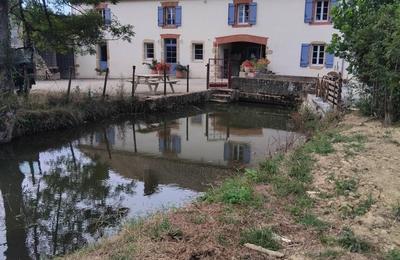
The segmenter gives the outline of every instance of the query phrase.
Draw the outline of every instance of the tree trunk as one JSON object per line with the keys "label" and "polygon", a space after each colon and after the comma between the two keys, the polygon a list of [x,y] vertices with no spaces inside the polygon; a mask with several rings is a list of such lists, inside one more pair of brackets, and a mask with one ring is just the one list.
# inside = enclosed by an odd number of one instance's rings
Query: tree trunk
{"label": "tree trunk", "polygon": [[385,107],[384,116],[385,114],[384,122],[384,126],[386,126],[387,127],[392,125],[393,121],[393,101],[392,103],[393,97],[393,92],[391,87],[385,87]]}
{"label": "tree trunk", "polygon": [[0,0],[0,92],[8,91],[12,89],[13,85],[11,74],[12,60],[11,53],[12,55],[10,44],[10,38],[9,15],[9,11],[8,0]]}

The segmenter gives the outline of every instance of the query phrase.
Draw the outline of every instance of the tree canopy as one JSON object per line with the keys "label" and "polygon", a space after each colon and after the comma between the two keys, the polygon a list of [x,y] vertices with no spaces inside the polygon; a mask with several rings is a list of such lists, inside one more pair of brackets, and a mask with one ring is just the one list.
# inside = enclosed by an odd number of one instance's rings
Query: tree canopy
{"label": "tree canopy", "polygon": [[333,11],[333,20],[334,26],[340,33],[334,34],[331,47],[335,54],[343,58],[349,62],[349,72],[358,78],[358,80],[367,86],[363,89],[375,100],[372,101],[372,112],[377,115],[382,116],[390,123],[392,115],[398,120],[400,111],[396,101],[400,98],[400,25],[400,2],[397,0],[341,0],[341,2]]}

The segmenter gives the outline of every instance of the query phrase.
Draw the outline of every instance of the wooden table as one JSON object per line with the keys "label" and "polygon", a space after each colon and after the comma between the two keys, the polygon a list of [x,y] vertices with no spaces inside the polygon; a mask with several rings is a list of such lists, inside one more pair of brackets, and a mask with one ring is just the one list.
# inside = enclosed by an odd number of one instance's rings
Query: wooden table
{"label": "wooden table", "polygon": [[[136,93],[137,86],[140,84],[143,84],[148,86],[150,92],[156,92],[159,84],[163,82],[164,82],[164,75],[154,74],[138,74],[137,76],[136,74],[136,79],[134,89]],[[172,85],[177,83],[177,81],[171,81],[168,74],[167,74],[166,78],[169,85],[173,93],[175,92],[173,87],[174,86]],[[154,91],[152,87],[152,86],[154,86]],[[132,81],[128,81],[131,82],[132,84]]]}

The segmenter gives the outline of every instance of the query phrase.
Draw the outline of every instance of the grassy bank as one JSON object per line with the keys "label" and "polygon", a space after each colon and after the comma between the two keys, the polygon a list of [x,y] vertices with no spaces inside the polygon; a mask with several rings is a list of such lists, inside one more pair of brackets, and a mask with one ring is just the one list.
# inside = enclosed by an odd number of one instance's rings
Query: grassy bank
{"label": "grassy bank", "polygon": [[108,97],[104,98],[87,93],[87,94],[76,92],[68,99],[63,94],[41,94],[37,93],[26,96],[0,96],[0,115],[7,113],[12,115],[11,119],[0,116],[0,134],[5,131],[6,125],[9,121],[13,121],[12,126],[12,136],[16,137],[33,134],[40,132],[70,128],[79,126],[88,122],[92,122],[120,116],[141,113],[161,113],[177,111],[189,105],[204,103],[207,99],[208,92],[202,92],[192,93],[188,95],[171,95],[165,97],[161,96],[154,98],[148,100],[128,97],[121,95]]}
{"label": "grassy bank", "polygon": [[[395,190],[400,183],[400,176],[389,180],[394,183],[393,189],[389,191],[394,201],[387,203],[377,193],[379,182],[364,179],[368,174],[359,174],[355,172],[367,171],[359,161],[364,159],[370,161],[367,155],[377,142],[385,141],[385,150],[379,151],[380,155],[388,152],[392,157],[400,135],[399,128],[387,132],[377,123],[372,127],[364,125],[369,121],[360,117],[350,118],[339,124],[332,118],[321,124],[311,114],[296,115],[302,120],[305,131],[314,134],[307,143],[284,155],[276,155],[262,163],[258,169],[248,169],[237,173],[235,177],[227,180],[218,187],[211,189],[198,201],[184,208],[158,214],[145,220],[134,221],[125,225],[120,234],[66,257],[66,259],[233,259],[265,259],[266,255],[247,248],[243,244],[250,243],[270,250],[282,252],[289,259],[399,259],[399,204],[393,202],[400,199],[400,195]],[[378,220],[385,222],[378,229],[380,233],[376,234]],[[375,169],[369,165],[373,177]],[[372,165],[384,163],[379,160]],[[380,179],[386,176],[382,173]]]}

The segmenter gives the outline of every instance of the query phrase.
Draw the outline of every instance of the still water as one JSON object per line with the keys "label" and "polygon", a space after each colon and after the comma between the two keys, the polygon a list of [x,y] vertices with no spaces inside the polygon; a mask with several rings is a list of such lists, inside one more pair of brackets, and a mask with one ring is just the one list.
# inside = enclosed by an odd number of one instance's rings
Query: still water
{"label": "still water", "polygon": [[257,106],[243,105],[222,106],[212,105],[193,109],[184,113],[166,115],[160,118],[132,118],[116,122],[90,126],[79,129],[22,138],[8,145],[0,146],[0,259],[40,259],[65,254],[116,232],[124,221],[190,202],[214,183],[232,174],[232,168],[255,166],[267,156],[279,150],[284,150],[300,136],[290,130],[289,111]]}

